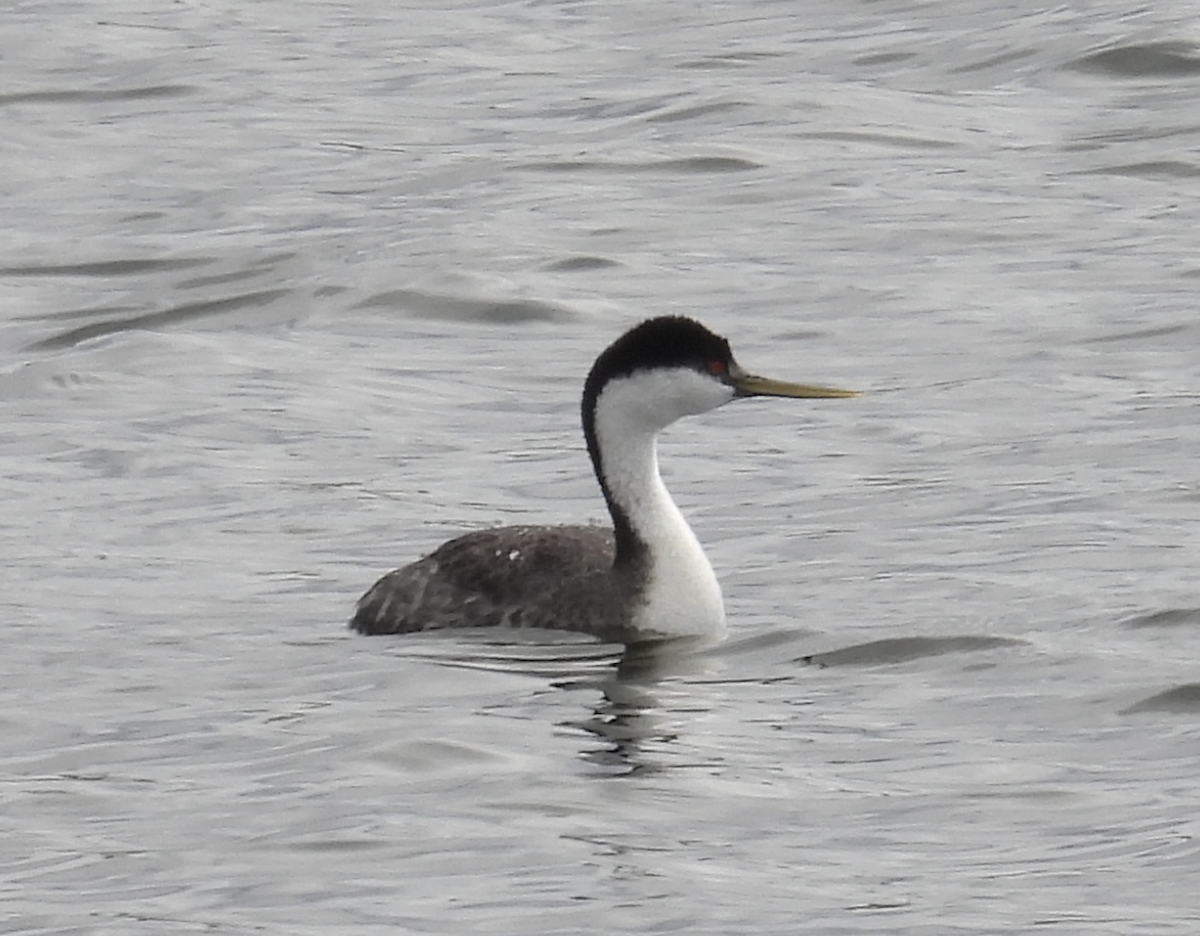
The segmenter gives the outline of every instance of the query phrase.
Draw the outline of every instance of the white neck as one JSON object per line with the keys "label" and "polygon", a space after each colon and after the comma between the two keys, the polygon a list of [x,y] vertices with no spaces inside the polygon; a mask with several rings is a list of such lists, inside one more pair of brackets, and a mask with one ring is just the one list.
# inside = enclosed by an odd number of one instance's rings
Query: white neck
{"label": "white neck", "polygon": [[[643,373],[609,382],[596,401],[595,430],[604,479],[614,503],[623,511],[638,539],[645,545],[649,564],[646,586],[633,622],[637,631],[660,637],[700,636],[719,637],[725,633],[725,616],[719,583],[700,544],[662,482],[657,465],[656,440],[660,430],[683,415],[709,410],[733,397],[724,387],[692,372],[670,371]],[[681,382],[687,394],[679,394]]]}

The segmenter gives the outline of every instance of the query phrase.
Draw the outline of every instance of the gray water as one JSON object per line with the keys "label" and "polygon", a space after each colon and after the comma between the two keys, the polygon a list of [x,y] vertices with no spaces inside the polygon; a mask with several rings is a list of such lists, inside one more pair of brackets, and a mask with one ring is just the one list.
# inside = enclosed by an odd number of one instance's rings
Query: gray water
{"label": "gray water", "polygon": [[[4,933],[1173,933],[1200,928],[1200,481],[1200,324],[1200,29],[1192,4],[744,3],[174,3],[11,3],[0,15],[0,902]],[[732,637],[717,651],[619,660],[620,648],[556,642],[503,646],[466,638],[360,638],[344,629],[353,601],[378,576],[458,532],[500,522],[604,520],[576,424],[579,382],[597,351],[630,324],[656,313],[689,313],[729,336],[743,365],[771,376],[863,388],[860,401],[745,401],[671,428],[660,447],[665,476],[723,579]]]}

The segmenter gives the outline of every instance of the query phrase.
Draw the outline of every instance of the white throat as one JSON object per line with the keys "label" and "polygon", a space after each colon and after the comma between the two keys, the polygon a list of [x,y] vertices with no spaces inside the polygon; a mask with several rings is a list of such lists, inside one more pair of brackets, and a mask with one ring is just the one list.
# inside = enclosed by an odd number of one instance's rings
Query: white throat
{"label": "white throat", "polygon": [[734,398],[732,390],[717,380],[687,369],[642,372],[609,381],[598,396],[595,409],[595,430],[605,482],[614,501],[624,512],[637,537],[646,545],[650,564],[646,586],[632,624],[642,634],[665,637],[695,636],[717,638],[725,633],[725,616],[719,583],[700,544],[663,483],[658,470],[656,443],[658,432],[682,416],[710,410]]}

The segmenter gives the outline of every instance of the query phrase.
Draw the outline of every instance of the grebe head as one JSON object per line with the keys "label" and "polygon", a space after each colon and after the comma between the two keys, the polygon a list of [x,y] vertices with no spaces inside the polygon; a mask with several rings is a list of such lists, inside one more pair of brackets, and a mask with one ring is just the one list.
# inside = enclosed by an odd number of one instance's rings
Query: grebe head
{"label": "grebe head", "polygon": [[853,391],[775,381],[749,374],[734,360],[728,342],[695,321],[681,316],[649,319],[621,336],[598,357],[585,383],[582,405],[583,424],[590,458],[614,522],[618,566],[635,560],[657,538],[660,542],[690,540],[706,569],[708,563],[659,479],[654,444],[659,431],[682,417],[712,410],[738,397],[763,396],[830,398],[857,396]]}
{"label": "grebe head", "polygon": [[[653,433],[682,417],[712,410],[738,397],[767,396],[802,398],[840,398],[858,396],[857,392],[818,386],[787,383],[749,374],[734,360],[728,341],[690,318],[675,316],[649,319],[622,335],[599,356],[589,374],[584,388],[583,411],[585,427],[593,420],[601,395],[620,407],[631,423]],[[593,442],[589,431],[589,449]]]}

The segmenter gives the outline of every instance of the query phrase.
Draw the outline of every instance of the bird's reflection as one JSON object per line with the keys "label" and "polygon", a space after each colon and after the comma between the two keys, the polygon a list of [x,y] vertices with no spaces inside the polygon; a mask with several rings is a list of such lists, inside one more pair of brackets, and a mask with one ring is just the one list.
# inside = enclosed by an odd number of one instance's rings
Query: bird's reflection
{"label": "bird's reflection", "polygon": [[623,645],[602,643],[553,632],[521,633],[519,641],[498,638],[493,630],[474,633],[457,633],[452,641],[439,634],[405,641],[404,653],[446,666],[541,676],[553,690],[599,694],[589,716],[557,722],[560,727],[583,733],[589,742],[579,753],[585,761],[603,770],[604,776],[633,776],[667,768],[672,747],[688,717],[711,708],[705,690],[707,679],[721,668],[722,651],[710,643],[691,638]]}
{"label": "bird's reflection", "polygon": [[590,717],[562,724],[586,733],[601,742],[584,748],[580,754],[586,762],[603,769],[606,776],[634,776],[667,769],[661,755],[663,746],[677,740],[681,715],[707,710],[707,705],[686,678],[711,673],[716,667],[716,659],[693,642],[669,641],[628,645],[608,673],[590,682],[602,694]]}

